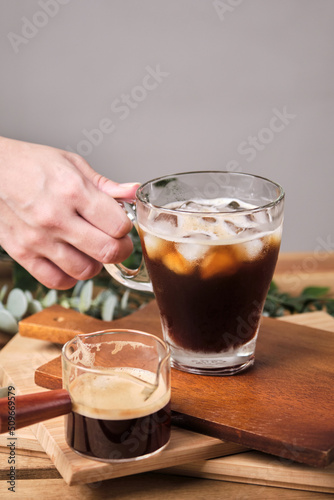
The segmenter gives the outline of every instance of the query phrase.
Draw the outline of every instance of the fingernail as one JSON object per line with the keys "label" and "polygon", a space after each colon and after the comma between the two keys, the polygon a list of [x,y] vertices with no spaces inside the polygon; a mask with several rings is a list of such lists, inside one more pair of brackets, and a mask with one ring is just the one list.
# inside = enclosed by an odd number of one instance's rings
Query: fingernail
{"label": "fingernail", "polygon": [[137,186],[139,186],[142,184],[139,182],[135,182],[131,183],[123,183],[119,185],[119,187],[127,189],[130,188]]}

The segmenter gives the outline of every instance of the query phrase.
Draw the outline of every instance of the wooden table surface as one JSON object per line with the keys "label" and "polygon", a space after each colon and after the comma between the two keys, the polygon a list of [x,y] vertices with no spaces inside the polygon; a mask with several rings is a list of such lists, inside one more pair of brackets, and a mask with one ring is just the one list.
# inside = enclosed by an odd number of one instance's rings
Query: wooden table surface
{"label": "wooden table surface", "polygon": [[[236,500],[253,499],[259,500],[284,499],[320,499],[333,498],[332,494],[277,487],[261,486],[254,484],[241,483],[167,474],[160,472],[154,472],[114,479],[92,484],[68,486],[61,477],[51,461],[39,446],[27,456],[27,452],[16,455],[16,470],[15,493],[8,491],[9,470],[8,459],[9,454],[5,452],[0,452],[0,498],[4,500],[15,497],[21,500],[30,499],[63,499],[98,500],[103,499],[128,500],[132,499],[144,500],[155,499],[164,500],[211,499],[216,500],[224,498]],[[294,294],[298,294],[305,286],[329,286],[334,293],[334,253],[328,250],[325,243],[320,242],[317,249],[311,253],[281,254],[274,278],[279,287]],[[10,281],[10,267],[6,264],[0,264],[0,284]],[[4,346],[11,337],[0,333],[0,348]]]}

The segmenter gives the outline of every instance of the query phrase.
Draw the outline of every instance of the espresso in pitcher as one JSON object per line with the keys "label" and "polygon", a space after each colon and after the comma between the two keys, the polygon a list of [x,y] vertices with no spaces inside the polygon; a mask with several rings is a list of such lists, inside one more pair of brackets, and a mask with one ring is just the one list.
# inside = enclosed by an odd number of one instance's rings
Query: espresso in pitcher
{"label": "espresso in pitcher", "polygon": [[[67,416],[66,429],[66,439],[69,446],[79,453],[94,459],[110,461],[126,460],[146,456],[167,445],[170,438],[170,395],[162,379],[156,390],[148,397],[140,383],[135,379],[142,377],[146,380],[152,377],[152,373],[137,369],[128,370],[124,377],[124,371],[117,369],[113,375],[95,375],[91,373],[86,373],[75,379],[69,387],[73,411]],[[137,378],[128,377],[129,373]]]}
{"label": "espresso in pitcher", "polygon": [[[159,308],[165,339],[184,366],[197,364],[201,369],[211,368],[222,353],[229,353],[232,362],[235,366],[234,351],[247,353],[248,346],[253,349],[252,341],[256,336],[263,306],[277,260],[281,237],[281,227],[270,231],[270,217],[267,213],[246,212],[255,208],[236,199],[198,200],[172,204],[166,207],[172,210],[161,214],[146,226],[139,226],[145,260],[154,287],[154,291]],[[216,219],[214,212],[226,212],[223,222],[221,217]],[[172,212],[173,208],[184,212],[184,216],[180,217]],[[196,217],[186,216],[188,212],[196,212]],[[198,212],[203,212],[203,216],[198,218]],[[238,218],[232,217],[237,210]]]}

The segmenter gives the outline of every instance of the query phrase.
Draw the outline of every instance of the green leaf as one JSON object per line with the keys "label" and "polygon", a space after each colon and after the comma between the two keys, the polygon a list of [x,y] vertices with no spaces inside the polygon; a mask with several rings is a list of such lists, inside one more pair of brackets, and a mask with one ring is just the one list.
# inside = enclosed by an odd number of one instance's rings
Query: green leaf
{"label": "green leaf", "polygon": [[41,301],[41,303],[44,308],[49,307],[57,303],[58,295],[56,290],[52,289],[50,289]]}
{"label": "green leaf", "polygon": [[333,316],[334,316],[334,299],[329,299],[326,304],[326,307],[327,313]]}
{"label": "green leaf", "polygon": [[29,304],[32,300],[33,302],[33,296],[30,290],[25,290],[24,292],[27,298]]}
{"label": "green leaf", "polygon": [[60,299],[59,303],[61,306],[67,309],[70,309],[71,307],[70,301],[68,297],[64,296]]}
{"label": "green leaf", "polygon": [[120,306],[122,310],[126,310],[127,307],[130,294],[130,289],[127,289],[124,293],[122,297]]}
{"label": "green leaf", "polygon": [[276,293],[274,292],[278,291],[278,287],[276,283],[273,281],[270,283],[269,292],[267,293],[271,294],[272,293]]}
{"label": "green leaf", "polygon": [[80,296],[80,294],[85,283],[85,281],[83,280],[81,280],[77,282],[73,289],[72,293],[72,297],[76,297]]}
{"label": "green leaf", "polygon": [[103,290],[93,299],[92,303],[92,307],[100,308],[103,303],[112,293],[108,288],[107,290]]}
{"label": "green leaf", "polygon": [[28,305],[28,313],[30,314],[34,314],[43,310],[43,307],[40,301],[35,299],[33,299]]}
{"label": "green leaf", "polygon": [[116,307],[118,302],[118,297],[112,294],[103,302],[101,310],[101,316],[104,321],[110,321],[113,319],[114,313]]}
{"label": "green leaf", "polygon": [[301,292],[301,297],[314,298],[318,298],[322,297],[327,294],[330,290],[330,287],[320,287],[310,286],[310,287],[303,288],[305,289]]}
{"label": "green leaf", "polygon": [[90,280],[86,282],[85,283],[81,289],[80,296],[79,311],[83,313],[87,311],[90,307],[92,302],[93,288],[93,282],[94,281]]}
{"label": "green leaf", "polygon": [[10,291],[7,301],[6,306],[8,310],[16,320],[20,320],[24,316],[27,311],[28,307],[28,302],[26,294],[22,290],[15,288]]}
{"label": "green leaf", "polygon": [[6,284],[2,286],[0,293],[0,302],[3,302],[4,299],[8,290],[8,286]]}
{"label": "green leaf", "polygon": [[[70,297],[66,299],[68,306],[66,307],[71,308],[72,308],[78,311],[80,310],[80,305],[81,301],[80,296],[75,296],[77,297]],[[61,304],[62,306],[62,303]]]}
{"label": "green leaf", "polygon": [[10,334],[16,334],[18,331],[18,324],[16,320],[10,312],[11,311],[5,310],[7,309],[4,309],[0,310],[0,330]]}

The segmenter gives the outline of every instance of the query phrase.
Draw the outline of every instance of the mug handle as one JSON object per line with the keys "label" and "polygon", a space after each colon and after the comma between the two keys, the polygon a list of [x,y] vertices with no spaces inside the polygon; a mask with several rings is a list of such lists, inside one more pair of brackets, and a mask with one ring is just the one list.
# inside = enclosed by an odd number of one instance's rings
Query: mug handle
{"label": "mug handle", "polygon": [[[107,271],[115,280],[129,288],[139,291],[153,292],[153,288],[146,267],[143,256],[141,263],[138,269],[133,270],[128,268],[121,263],[117,264],[104,264],[104,266]],[[137,230],[138,232],[138,227],[136,213],[136,203],[118,199],[117,201],[122,207]]]}

